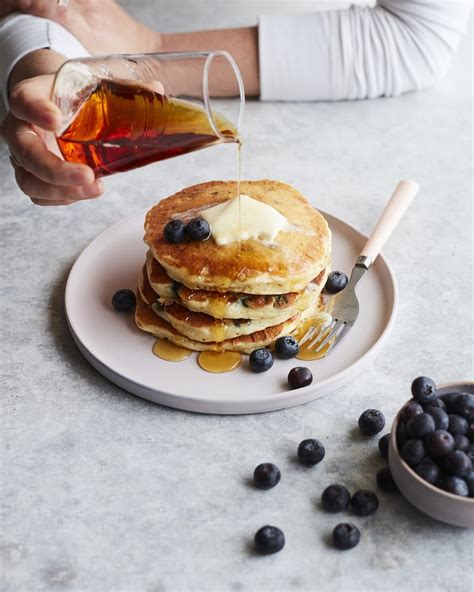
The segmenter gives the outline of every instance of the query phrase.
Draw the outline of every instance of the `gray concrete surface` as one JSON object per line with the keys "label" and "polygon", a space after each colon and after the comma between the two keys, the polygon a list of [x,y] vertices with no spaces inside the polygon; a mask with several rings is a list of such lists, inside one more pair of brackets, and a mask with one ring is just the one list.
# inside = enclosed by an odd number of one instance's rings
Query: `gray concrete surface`
{"label": "gray concrete surface", "polygon": [[[70,266],[84,247],[107,226],[190,183],[234,175],[234,153],[225,147],[204,151],[109,179],[107,195],[101,200],[61,209],[36,208],[17,190],[5,153],[0,161],[2,242],[1,325],[2,336],[1,419],[2,462],[1,481],[1,590],[37,592],[317,591],[331,592],[472,590],[473,533],[438,523],[419,513],[398,495],[380,494],[380,510],[365,520],[324,514],[317,505],[320,492],[330,482],[345,482],[351,489],[374,486],[374,474],[381,465],[374,441],[360,440],[354,427],[361,411],[368,407],[381,408],[390,422],[401,402],[408,398],[411,379],[422,372],[441,382],[472,377],[472,227],[472,115],[470,38],[466,38],[447,78],[431,90],[391,100],[332,104],[248,104],[243,174],[247,178],[277,177],[293,184],[320,206],[367,232],[399,177],[414,177],[423,189],[385,251],[398,277],[401,305],[392,339],[371,368],[350,385],[313,404],[265,415],[232,417],[194,415],[156,406],[127,394],[103,379],[79,356],[67,330],[63,308],[64,287]],[[158,28],[178,29],[255,21],[255,15],[270,3],[213,3],[152,2],[123,2]],[[254,531],[266,522],[283,528],[288,542],[280,555],[255,557],[250,544]],[[363,540],[355,550],[341,555],[328,546],[328,536],[336,522],[348,518],[360,525]],[[318,436],[327,446],[326,460],[314,470],[304,470],[293,461],[296,447],[301,438]],[[268,460],[278,463],[284,475],[274,491],[256,492],[248,483],[255,464]]]}

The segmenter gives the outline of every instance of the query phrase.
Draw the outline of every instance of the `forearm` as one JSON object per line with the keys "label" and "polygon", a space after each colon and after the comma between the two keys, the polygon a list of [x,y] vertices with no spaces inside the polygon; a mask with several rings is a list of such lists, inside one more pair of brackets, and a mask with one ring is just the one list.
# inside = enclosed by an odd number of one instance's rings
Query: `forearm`
{"label": "forearm", "polygon": [[21,81],[26,79],[45,74],[54,74],[68,58],[55,51],[47,49],[41,49],[32,52],[25,56],[17,63],[12,72],[9,79],[9,92]]}
{"label": "forearm", "polygon": [[[165,34],[161,35],[161,51],[165,52],[184,51],[197,51],[226,50],[234,57],[242,75],[247,96],[258,96],[260,92],[259,63],[258,54],[258,27],[253,27],[243,28]],[[222,65],[217,62],[212,68],[212,75],[210,91],[213,96],[234,96],[238,94],[238,89],[234,77],[230,75],[227,65]],[[186,86],[182,94],[195,94],[200,89],[201,81],[200,73],[196,71],[196,76],[187,78],[183,81]]]}

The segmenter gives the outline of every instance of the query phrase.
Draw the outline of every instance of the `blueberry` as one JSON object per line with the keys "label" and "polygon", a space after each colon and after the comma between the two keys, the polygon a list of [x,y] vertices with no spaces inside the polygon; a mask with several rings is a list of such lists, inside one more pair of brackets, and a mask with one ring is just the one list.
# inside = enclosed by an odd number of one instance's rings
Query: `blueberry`
{"label": "blueberry", "polygon": [[168,222],[164,228],[163,235],[166,242],[171,243],[179,243],[184,241],[186,237],[185,230],[186,226],[182,220],[176,219]]}
{"label": "blueberry", "polygon": [[325,449],[323,445],[319,440],[315,439],[306,439],[301,442],[298,447],[297,453],[300,463],[304,465],[310,466],[314,465],[318,463],[324,458],[325,454]]}
{"label": "blueberry", "polygon": [[349,505],[351,498],[349,491],[345,486],[338,484],[334,484],[327,487],[323,492],[321,498],[323,509],[329,512],[339,512],[345,510]]}
{"label": "blueberry", "polygon": [[325,291],[331,294],[335,294],[343,290],[346,286],[348,282],[348,277],[342,272],[338,271],[334,271],[329,273],[325,286]]}
{"label": "blueberry", "polygon": [[468,452],[470,448],[470,444],[469,440],[466,436],[459,434],[458,434],[454,436],[455,450],[459,450],[467,453]]}
{"label": "blueberry", "polygon": [[444,430],[436,430],[428,434],[425,439],[426,450],[431,458],[440,458],[446,455],[454,449],[454,438],[450,433]]}
{"label": "blueberry", "polygon": [[287,379],[289,384],[292,389],[295,389],[307,386],[311,384],[313,380],[312,372],[306,367],[296,367],[291,369],[288,375]]}
{"label": "blueberry", "polygon": [[466,497],[469,495],[469,489],[467,484],[465,480],[457,476],[451,475],[443,479],[442,485],[445,490],[456,495]]}
{"label": "blueberry", "polygon": [[469,495],[469,497],[474,497],[474,471],[471,471],[464,479],[468,487]]}
{"label": "blueberry", "polygon": [[443,400],[438,396],[433,400],[429,402],[424,405],[425,412],[427,412],[429,408],[439,408],[446,412],[447,409],[445,404]]}
{"label": "blueberry", "polygon": [[402,422],[399,422],[397,429],[396,438],[397,436],[397,446],[400,451],[402,447],[409,438],[408,435],[407,431],[406,424]]}
{"label": "blueberry", "polygon": [[439,477],[440,473],[439,468],[431,459],[425,458],[420,463],[413,467],[414,471],[423,479],[431,484],[435,484]]}
{"label": "blueberry", "polygon": [[378,499],[375,493],[371,491],[367,490],[359,490],[352,496],[351,503],[351,508],[353,512],[357,515],[362,516],[367,516],[373,514],[377,509],[379,504]]}
{"label": "blueberry", "polygon": [[369,409],[364,411],[359,418],[358,423],[360,429],[364,435],[370,436],[374,435],[378,433],[384,428],[385,424],[385,419],[383,414],[379,411],[375,409]]}
{"label": "blueberry", "polygon": [[472,470],[472,462],[470,458],[463,452],[459,450],[454,450],[444,457],[442,459],[442,466],[446,473],[458,476],[463,477],[469,474]]}
{"label": "blueberry", "polygon": [[414,380],[411,386],[411,391],[413,396],[419,403],[424,404],[429,402],[435,400],[436,396],[436,387],[434,382],[429,378],[424,376],[420,376]]}
{"label": "blueberry", "polygon": [[469,457],[473,463],[474,465],[474,443],[471,443],[469,448],[467,452],[466,453]]}
{"label": "blueberry", "polygon": [[449,415],[449,421],[448,430],[453,436],[458,434],[462,435],[466,435],[469,428],[469,424],[467,420],[463,417],[459,415],[451,414],[453,415]]}
{"label": "blueberry", "polygon": [[340,550],[348,550],[355,547],[359,543],[361,534],[358,528],[354,524],[348,523],[340,523],[335,527],[333,531],[332,536],[333,543],[336,548]]}
{"label": "blueberry", "polygon": [[188,222],[185,229],[185,233],[187,238],[192,241],[204,241],[210,238],[211,234],[211,230],[208,222],[203,218],[197,217]]}
{"label": "blueberry", "polygon": [[426,413],[423,413],[413,418],[408,421],[407,426],[408,435],[412,438],[417,438],[421,439],[429,433],[434,431],[436,427],[434,419],[431,415]]}
{"label": "blueberry", "polygon": [[401,419],[406,423],[411,419],[423,413],[423,407],[418,403],[412,399],[407,403],[405,405],[402,409],[401,414]]}
{"label": "blueberry", "polygon": [[254,482],[257,487],[261,489],[269,489],[275,487],[281,479],[281,473],[278,467],[271,463],[262,463],[255,468],[254,473]]}
{"label": "blueberry", "polygon": [[292,336],[285,336],[277,339],[275,346],[275,352],[277,357],[283,359],[287,359],[294,358],[299,352],[299,345],[297,340]]}
{"label": "blueberry", "polygon": [[128,289],[120,289],[113,294],[112,300],[112,304],[115,310],[119,312],[129,312],[135,309],[136,303],[136,298],[135,294],[132,290]]}
{"label": "blueberry", "polygon": [[409,439],[403,446],[400,453],[402,458],[406,461],[408,465],[413,466],[419,464],[426,454],[425,448],[421,440],[413,439]]}
{"label": "blueberry", "polygon": [[454,399],[453,406],[453,412],[467,419],[474,415],[474,395],[470,394],[461,394]]}
{"label": "blueberry", "polygon": [[254,540],[257,551],[262,554],[272,554],[278,552],[284,547],[285,541],[284,533],[278,528],[274,526],[266,525],[259,529],[255,535]]}
{"label": "blueberry", "polygon": [[468,430],[466,435],[470,441],[470,442],[474,442],[474,416],[471,416],[468,420]]}
{"label": "blueberry", "polygon": [[268,349],[264,348],[260,348],[255,350],[250,354],[249,359],[249,364],[252,371],[258,373],[264,372],[268,370],[272,367],[274,362],[273,357],[271,353]]}
{"label": "blueberry", "polygon": [[378,448],[381,455],[384,459],[388,459],[388,452],[390,437],[390,433],[383,435],[379,440],[378,444]]}
{"label": "blueberry", "polygon": [[459,395],[459,393],[449,393],[447,394],[439,396],[444,403],[448,412],[450,413],[454,413],[454,403],[457,398]]}
{"label": "blueberry", "polygon": [[390,492],[394,492],[398,491],[398,487],[393,479],[390,469],[387,467],[381,469],[377,472],[376,477],[377,484],[383,491]]}
{"label": "blueberry", "polygon": [[435,425],[435,429],[447,430],[449,423],[449,418],[447,413],[442,409],[438,407],[433,407],[431,406],[426,409],[425,413],[431,416],[434,420]]}

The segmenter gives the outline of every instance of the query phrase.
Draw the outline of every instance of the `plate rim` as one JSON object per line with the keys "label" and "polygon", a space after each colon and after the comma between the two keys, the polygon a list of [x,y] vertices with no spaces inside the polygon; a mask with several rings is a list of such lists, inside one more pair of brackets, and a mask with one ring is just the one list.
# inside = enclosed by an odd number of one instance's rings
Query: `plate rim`
{"label": "plate rim", "polygon": [[[108,380],[130,393],[158,404],[178,409],[208,414],[230,415],[264,413],[305,404],[341,388],[361,372],[376,358],[391,335],[396,318],[399,302],[399,293],[396,278],[392,268],[385,256],[381,253],[376,257],[382,261],[390,280],[389,284],[392,300],[390,315],[380,336],[364,354],[342,370],[322,380],[302,388],[293,390],[288,389],[262,395],[251,403],[256,407],[264,407],[260,410],[245,411],[249,404],[248,400],[240,401],[231,400],[227,402],[189,395],[177,394],[168,390],[154,389],[127,376],[103,362],[93,349],[81,340],[68,312],[74,273],[93,246],[107,234],[112,232],[116,227],[140,216],[143,220],[148,209],[135,212],[119,220],[102,231],[80,252],[69,271],[64,294],[65,313],[68,327],[76,346],[89,363]],[[328,223],[332,220],[350,229],[363,241],[367,240],[366,236],[347,222],[328,212],[317,209],[325,218],[329,218]],[[153,393],[159,397],[172,398],[183,404],[172,404],[151,398],[147,393]],[[291,403],[282,401],[290,393],[294,394]],[[215,410],[223,405],[226,410]],[[110,376],[104,376],[104,367]],[[315,396],[310,395],[318,390]],[[338,386],[332,386],[335,381]],[[135,388],[130,389],[129,385]]]}

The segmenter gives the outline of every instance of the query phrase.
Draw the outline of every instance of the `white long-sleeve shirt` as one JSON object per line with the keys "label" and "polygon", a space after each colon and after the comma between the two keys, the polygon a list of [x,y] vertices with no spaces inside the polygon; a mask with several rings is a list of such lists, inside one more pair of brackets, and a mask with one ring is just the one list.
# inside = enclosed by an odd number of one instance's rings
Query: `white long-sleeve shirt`
{"label": "white long-sleeve shirt", "polygon": [[[470,12],[470,3],[444,0],[378,0],[376,7],[353,6],[347,9],[311,13],[261,16],[259,28],[259,51],[261,100],[309,101],[375,98],[381,96],[394,96],[429,86],[447,70],[450,60],[465,29]],[[0,22],[0,84],[6,105],[8,78],[16,63],[26,54],[39,48],[50,48],[70,58],[86,56],[87,52],[80,42],[62,26],[47,20],[17,13]]]}

